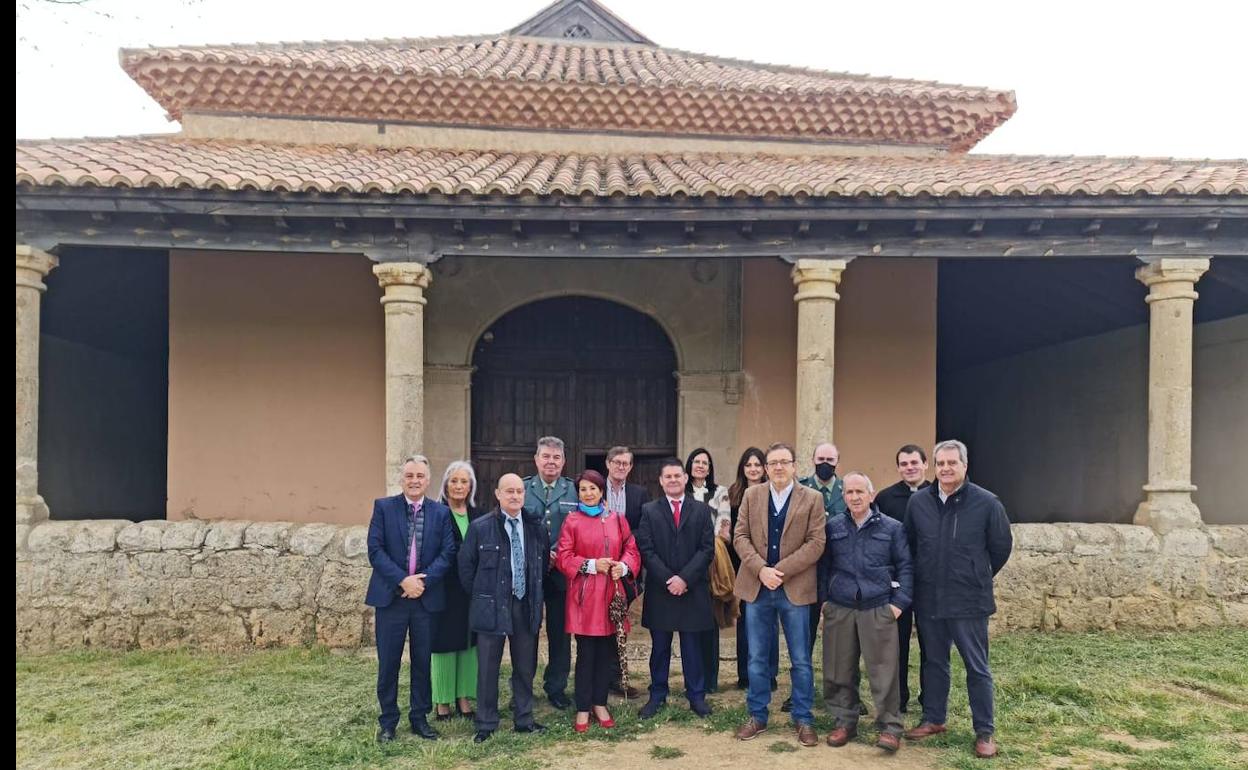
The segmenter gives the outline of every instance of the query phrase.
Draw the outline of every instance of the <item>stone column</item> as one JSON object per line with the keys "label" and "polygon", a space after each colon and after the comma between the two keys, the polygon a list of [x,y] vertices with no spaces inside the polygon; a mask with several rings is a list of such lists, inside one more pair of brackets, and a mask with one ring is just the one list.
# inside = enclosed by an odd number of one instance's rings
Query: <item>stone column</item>
{"label": "stone column", "polygon": [[835,312],[839,295],[836,291],[850,259],[798,259],[792,271],[792,278],[796,287],[797,321],[796,422],[797,427],[796,446],[799,467],[806,466],[815,444],[819,439],[834,440],[833,408],[835,359]]}
{"label": "stone column", "polygon": [[1150,333],[1148,411],[1148,483],[1143,487],[1146,497],[1137,509],[1134,521],[1162,533],[1181,528],[1201,526],[1200,512],[1192,499],[1196,487],[1191,484],[1193,307],[1197,294],[1193,286],[1209,268],[1209,258],[1160,258],[1149,262],[1136,270],[1136,277],[1149,288]]}
{"label": "stone column", "polygon": [[55,256],[26,245],[16,245],[16,358],[15,381],[16,428],[16,524],[27,524],[48,519],[48,509],[38,490],[38,424],[40,317],[41,294],[47,289],[42,279],[59,264]]}
{"label": "stone column", "polygon": [[424,340],[423,317],[425,302],[424,291],[431,282],[432,272],[422,263],[378,263],[372,268],[385,295],[381,299],[385,314],[386,364],[386,457],[385,480],[391,495],[398,492],[397,467],[404,457],[422,451],[424,422]]}

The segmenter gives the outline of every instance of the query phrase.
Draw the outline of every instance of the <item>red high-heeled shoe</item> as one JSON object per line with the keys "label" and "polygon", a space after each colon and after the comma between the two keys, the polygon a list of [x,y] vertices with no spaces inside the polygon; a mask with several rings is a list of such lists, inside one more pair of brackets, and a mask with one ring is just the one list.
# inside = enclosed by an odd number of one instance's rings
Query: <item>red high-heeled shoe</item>
{"label": "red high-heeled shoe", "polygon": [[[573,726],[576,733],[582,734],[587,732],[591,723],[587,722],[582,724],[576,722],[574,716],[574,722]],[[590,717],[592,720],[593,715],[591,711]]]}
{"label": "red high-heeled shoe", "polygon": [[591,712],[589,717],[603,729],[610,729],[616,726],[614,719],[611,716],[604,720],[598,718],[595,712]]}

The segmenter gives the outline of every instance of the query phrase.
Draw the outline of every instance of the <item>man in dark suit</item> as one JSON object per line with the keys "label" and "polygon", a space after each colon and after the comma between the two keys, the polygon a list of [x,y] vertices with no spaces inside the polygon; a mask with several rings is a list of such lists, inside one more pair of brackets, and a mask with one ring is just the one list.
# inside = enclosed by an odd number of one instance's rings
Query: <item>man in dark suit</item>
{"label": "man in dark suit", "polygon": [[378,742],[393,742],[400,714],[397,704],[398,679],[404,647],[410,635],[410,696],[409,717],[412,733],[429,740],[436,740],[439,734],[428,724],[427,715],[431,708],[430,663],[432,635],[432,616],[444,609],[444,581],[455,560],[456,549],[449,508],[424,496],[430,480],[430,467],[427,459],[419,455],[408,458],[400,467],[401,494],[375,500],[368,536],[368,555],[373,568],[365,602],[376,609],[375,628],[378,659],[377,695],[381,710]]}
{"label": "man in dark suit", "polygon": [[[633,534],[638,531],[642,514],[642,506],[649,501],[649,493],[645,486],[628,483],[628,477],[634,466],[634,458],[630,448],[623,446],[616,446],[609,449],[606,456],[607,476],[607,488],[604,500],[609,510],[625,517]],[[640,691],[631,685],[623,685],[622,674],[618,657],[612,657],[611,662],[613,668],[610,689],[612,693],[631,699],[640,696]],[[638,583],[638,588],[644,590],[644,564]]]}
{"label": "man in dark suit", "polygon": [[[557,545],[563,522],[578,505],[577,489],[571,480],[561,475],[566,462],[564,442],[555,436],[547,436],[538,439],[534,460],[537,474],[524,479],[525,494],[524,507],[525,514],[542,522],[547,530],[551,549]],[[549,658],[544,675],[543,686],[550,702],[557,709],[569,709],[572,704],[566,693],[571,667],[571,640],[565,629],[567,579],[556,569],[548,569],[544,594]]]}
{"label": "man in dark suit", "polygon": [[481,743],[489,739],[499,726],[499,672],[504,642],[510,647],[513,729],[519,733],[542,732],[546,728],[533,720],[533,680],[536,675],[538,636],[542,618],[543,584],[549,560],[550,543],[542,520],[524,515],[525,486],[518,474],[504,474],[499,480],[495,493],[498,503],[494,511],[470,523],[458,560],[459,579],[470,597],[469,620],[471,630],[477,634],[478,663],[476,731],[474,742]]}
{"label": "man in dark suit", "polygon": [[651,686],[649,699],[639,712],[642,718],[654,717],[665,703],[669,691],[668,684],[673,635],[678,631],[687,696],[692,711],[700,717],[710,716],[711,710],[705,699],[705,679],[698,634],[715,628],[709,584],[709,566],[714,553],[713,513],[710,507],[686,495],[687,476],[679,459],[671,458],[662,463],[659,480],[666,497],[643,505],[636,541],[646,568],[645,579],[648,588],[643,606],[642,623],[651,633],[652,645],[650,659]]}

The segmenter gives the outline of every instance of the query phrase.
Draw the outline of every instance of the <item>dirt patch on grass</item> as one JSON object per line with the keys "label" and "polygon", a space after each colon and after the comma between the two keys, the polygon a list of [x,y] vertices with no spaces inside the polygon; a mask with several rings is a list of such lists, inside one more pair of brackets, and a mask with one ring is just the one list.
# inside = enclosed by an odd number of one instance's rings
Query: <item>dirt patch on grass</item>
{"label": "dirt patch on grass", "polygon": [[1170,747],[1172,743],[1167,741],[1149,738],[1140,738],[1125,732],[1110,732],[1100,735],[1103,739],[1122,744],[1134,750],[1141,751],[1153,751]]}
{"label": "dirt patch on grass", "polygon": [[[589,739],[581,746],[561,745],[557,751],[543,752],[540,757],[548,767],[557,767],[561,770],[599,770],[605,766],[616,770],[682,770],[686,769],[709,770],[749,767],[764,767],[768,770],[809,770],[815,766],[823,770],[896,770],[900,768],[935,768],[936,756],[912,745],[906,745],[895,755],[888,755],[860,740],[838,749],[832,749],[821,742],[816,748],[800,747],[792,730],[786,725],[776,725],[753,741],[746,742],[736,741],[730,734],[701,727],[666,725],[627,742],[610,743]],[[673,756],[669,759],[657,758],[664,755]]]}
{"label": "dirt patch on grass", "polygon": [[1162,682],[1157,684],[1157,688],[1187,699],[1205,703],[1211,703],[1226,707],[1239,708],[1242,704],[1222,696],[1221,694],[1201,686],[1189,683],[1170,681],[1172,682]]}

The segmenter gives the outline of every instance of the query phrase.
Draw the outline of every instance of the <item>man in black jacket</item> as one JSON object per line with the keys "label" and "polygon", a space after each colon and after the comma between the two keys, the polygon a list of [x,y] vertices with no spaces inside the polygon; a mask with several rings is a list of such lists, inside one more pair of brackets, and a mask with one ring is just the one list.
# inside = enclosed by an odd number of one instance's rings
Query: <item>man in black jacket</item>
{"label": "man in black jacket", "polygon": [[547,530],[542,520],[524,515],[525,485],[517,474],[505,474],[499,479],[495,494],[499,508],[471,522],[458,556],[459,579],[471,598],[469,610],[469,628],[477,634],[478,664],[477,704],[475,743],[485,742],[499,726],[499,673],[504,641],[509,643],[512,668],[511,684],[514,730],[521,733],[540,732],[546,728],[533,719],[533,680],[536,672],[538,639],[543,609],[543,581],[548,565],[550,547]]}
{"label": "man in black jacket", "polygon": [[[875,507],[883,514],[899,522],[904,522],[906,509],[912,495],[932,484],[926,480],[927,458],[923,449],[916,444],[907,444],[899,449],[895,458],[900,479],[897,483],[882,490],[875,496]],[[907,713],[910,694],[908,679],[908,663],[914,615],[913,608],[908,608],[897,619],[899,665],[900,709],[902,713]],[[919,633],[920,657],[920,703],[922,688],[922,661],[924,657],[923,636],[920,628]]]}
{"label": "man in black jacket", "polygon": [[687,476],[679,459],[671,458],[662,463],[659,480],[665,494],[664,498],[644,504],[636,540],[644,564],[647,589],[643,605],[642,624],[650,630],[652,642],[650,661],[651,682],[649,700],[640,711],[641,718],[652,718],[666,702],[673,637],[678,631],[687,696],[691,710],[700,717],[710,716],[711,708],[706,702],[704,670],[697,635],[715,628],[709,584],[709,567],[714,554],[713,513],[709,507],[686,494]]}
{"label": "man in black jacket", "polygon": [[986,758],[996,755],[992,674],[989,667],[988,618],[996,611],[991,580],[1009,559],[1013,539],[1004,507],[994,494],[966,480],[968,452],[963,442],[951,440],[938,443],[933,452],[937,483],[910,498],[904,523],[915,566],[915,612],[924,635],[925,652],[922,701],[924,715],[920,724],[905,734],[908,739],[918,740],[944,732],[950,679],[949,657],[953,644],[957,646],[967,673],[967,688],[976,736],[975,755]]}

